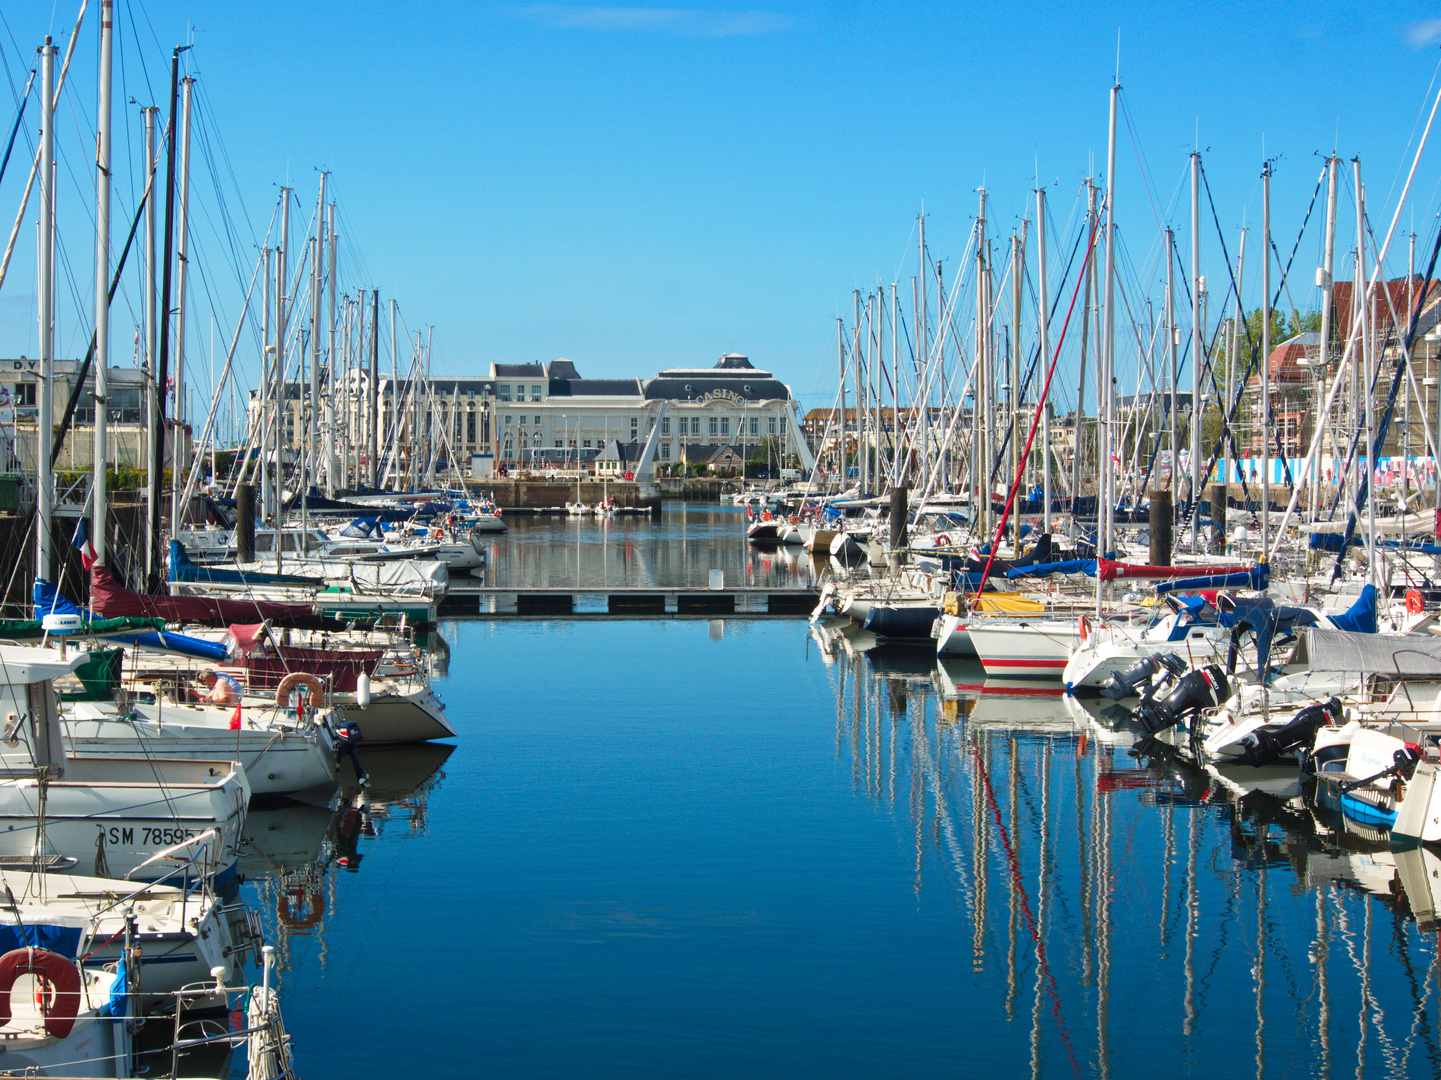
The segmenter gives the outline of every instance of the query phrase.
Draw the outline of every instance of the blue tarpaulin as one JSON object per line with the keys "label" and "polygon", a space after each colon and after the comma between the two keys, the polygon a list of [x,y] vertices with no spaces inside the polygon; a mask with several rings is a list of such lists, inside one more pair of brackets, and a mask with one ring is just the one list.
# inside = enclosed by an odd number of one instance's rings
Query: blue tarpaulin
{"label": "blue tarpaulin", "polygon": [[1013,569],[1006,572],[1006,577],[1012,580],[1025,577],[1043,577],[1058,574],[1086,574],[1094,577],[1098,563],[1093,559],[1076,559],[1059,562],[1047,563]]}
{"label": "blue tarpaulin", "polygon": [[1207,590],[1223,588],[1242,588],[1254,590],[1261,590],[1267,588],[1269,581],[1269,564],[1261,564],[1251,570],[1243,573],[1203,576],[1156,582],[1155,588],[1158,596],[1174,591],[1186,591]]}
{"label": "blue tarpaulin", "polygon": [[1363,589],[1354,604],[1344,613],[1330,617],[1330,621],[1336,629],[1364,633],[1377,633],[1377,589],[1368,583]]}

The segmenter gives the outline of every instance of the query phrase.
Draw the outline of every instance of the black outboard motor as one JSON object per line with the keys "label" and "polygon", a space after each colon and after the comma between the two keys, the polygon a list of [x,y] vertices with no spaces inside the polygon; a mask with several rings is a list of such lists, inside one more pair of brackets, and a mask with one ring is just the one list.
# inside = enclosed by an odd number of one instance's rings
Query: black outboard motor
{"label": "black outboard motor", "polygon": [[1311,746],[1319,729],[1328,724],[1339,724],[1344,713],[1340,700],[1334,696],[1323,703],[1313,704],[1300,710],[1290,722],[1275,731],[1258,730],[1244,737],[1242,744],[1245,748],[1241,760],[1255,768],[1273,764],[1289,753],[1299,748]]}
{"label": "black outboard motor", "polygon": [[1144,696],[1154,678],[1164,669],[1173,678],[1179,678],[1186,670],[1185,662],[1175,653],[1166,653],[1152,656],[1144,657],[1123,672],[1115,673],[1100,692],[1104,696],[1118,701],[1131,696]]}
{"label": "black outboard motor", "polygon": [[357,721],[345,720],[334,724],[333,729],[337,751],[337,764],[348,757],[352,763],[360,786],[369,787],[368,777],[358,758],[357,747],[364,738]]}
{"label": "black outboard motor", "polygon": [[1201,669],[1191,671],[1176,682],[1174,689],[1164,698],[1158,701],[1144,702],[1136,714],[1137,722],[1152,736],[1177,725],[1187,713],[1219,705],[1231,695],[1231,688],[1223,670],[1217,664],[1210,664]]}

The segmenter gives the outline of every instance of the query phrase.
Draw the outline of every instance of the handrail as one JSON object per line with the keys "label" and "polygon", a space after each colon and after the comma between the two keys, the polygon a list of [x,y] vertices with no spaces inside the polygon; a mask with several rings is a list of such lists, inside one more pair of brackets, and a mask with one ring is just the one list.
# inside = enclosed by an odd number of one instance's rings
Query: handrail
{"label": "handrail", "polygon": [[[129,880],[134,873],[145,867],[162,859],[170,857],[176,852],[199,842],[219,837],[218,830],[212,828],[156,853],[148,858],[128,872],[123,880]],[[192,856],[185,865],[195,862],[196,856]]]}

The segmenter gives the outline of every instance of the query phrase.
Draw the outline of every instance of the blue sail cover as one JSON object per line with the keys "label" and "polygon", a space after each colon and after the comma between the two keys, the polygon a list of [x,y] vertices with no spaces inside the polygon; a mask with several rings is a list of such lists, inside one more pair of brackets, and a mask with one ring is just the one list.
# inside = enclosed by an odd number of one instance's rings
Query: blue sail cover
{"label": "blue sail cover", "polygon": [[1267,588],[1269,583],[1269,564],[1260,564],[1247,572],[1222,575],[1202,576],[1156,582],[1155,589],[1157,594],[1162,595],[1174,591],[1193,591],[1226,588],[1244,588],[1258,591]]}
{"label": "blue sail cover", "polygon": [[181,543],[171,540],[169,555],[169,580],[178,582],[219,584],[262,585],[291,584],[314,585],[317,579],[295,575],[277,574],[235,570],[199,565],[192,562]]}
{"label": "blue sail cover", "polygon": [[1027,577],[1044,577],[1056,574],[1084,574],[1092,576],[1096,573],[1097,562],[1093,559],[1074,559],[1011,569],[1006,572],[1006,577],[1011,580]]}
{"label": "blue sail cover", "polygon": [[[127,634],[106,635],[106,640],[162,652],[174,653],[200,659],[225,662],[229,657],[229,649],[220,643],[171,632],[139,632]],[[76,614],[89,621],[95,618],[91,612],[80,607],[57,591],[54,585],[38,578],[32,587],[37,618],[49,613]]]}
{"label": "blue sail cover", "polygon": [[1363,589],[1354,604],[1344,613],[1330,617],[1330,621],[1335,628],[1348,631],[1375,634],[1377,630],[1377,592],[1376,587],[1368,583]]}

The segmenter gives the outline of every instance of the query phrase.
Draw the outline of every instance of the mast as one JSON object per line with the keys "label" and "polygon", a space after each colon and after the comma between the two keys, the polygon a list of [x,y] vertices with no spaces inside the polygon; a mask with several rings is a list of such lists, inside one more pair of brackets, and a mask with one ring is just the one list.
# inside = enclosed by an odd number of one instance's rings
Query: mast
{"label": "mast", "polygon": [[[148,436],[145,440],[147,520],[154,520],[160,464],[156,456],[157,399],[156,392],[157,352],[156,247],[155,176],[157,164],[156,130],[157,106],[149,106],[142,109],[145,128],[145,166],[147,187],[151,194],[145,204],[143,288],[144,350],[144,432]],[[143,550],[147,575],[154,562],[154,535],[150,529],[143,529]]]}
{"label": "mast", "polygon": [[1176,258],[1174,232],[1169,226],[1166,230],[1166,256],[1167,260],[1165,306],[1165,320],[1168,356],[1169,422],[1169,448],[1171,467],[1171,479],[1170,488],[1173,498],[1173,516],[1175,510],[1174,499],[1179,493],[1180,474],[1179,469],[1177,431],[1178,415],[1178,362],[1179,328],[1176,323],[1173,270]]}
{"label": "mast", "polygon": [[[426,486],[432,489],[435,485],[435,466],[436,462],[435,441],[435,403],[433,399],[433,390],[431,366],[431,360],[433,341],[433,325],[427,328],[425,349],[424,388],[426,396],[425,420],[427,453],[426,464]],[[538,441],[539,432],[535,434]]]}
{"label": "mast", "polygon": [[[1021,436],[1020,416],[1021,404],[1020,384],[1021,362],[1021,340],[1020,335],[1022,254],[1019,235],[1013,231],[1011,242],[1012,312],[1012,342],[1011,387],[1009,396],[1010,414],[1011,474],[1013,483],[1023,467],[1020,442]],[[1016,558],[1021,557],[1021,515],[1017,512],[1014,516],[1013,537]]]}
{"label": "mast", "polygon": [[[335,494],[334,470],[336,459],[335,443],[336,411],[338,396],[346,390],[345,384],[336,378],[337,367],[335,348],[336,322],[336,239],[334,231],[334,217],[335,205],[332,201],[327,208],[326,237],[329,248],[327,264],[329,317],[328,323],[327,374],[327,421],[325,437],[327,472],[327,495],[333,498]],[[340,470],[342,488],[349,485],[349,439],[345,446],[345,464]],[[323,189],[327,173],[323,173],[321,183]]]}
{"label": "mast", "polygon": [[42,50],[40,163],[41,185],[41,215],[37,268],[40,374],[36,444],[37,484],[37,556],[35,574],[36,580],[48,580],[50,575],[51,537],[53,502],[50,434],[53,428],[53,393],[54,345],[53,250],[55,227],[54,114],[54,59],[58,49],[47,34]]}
{"label": "mast", "polygon": [[[1320,343],[1316,369],[1324,380],[1328,373],[1329,363],[1329,347],[1332,330],[1332,310],[1334,294],[1334,268],[1336,215],[1337,211],[1337,179],[1339,159],[1333,156],[1327,158],[1328,189],[1323,264],[1317,274],[1317,284],[1323,289]],[[1313,491],[1319,494],[1320,457],[1318,453],[1314,466]],[[1319,410],[1315,413],[1316,423],[1329,425],[1329,416]],[[1311,500],[1312,520],[1316,519],[1319,501],[1314,493]]]}
{"label": "mast", "polygon": [[[1191,481],[1189,495],[1193,515],[1201,497],[1201,431],[1202,423],[1201,392],[1201,377],[1203,342],[1203,328],[1201,305],[1202,280],[1200,272],[1200,217],[1199,202],[1200,180],[1200,153],[1195,151],[1190,155],[1191,177],[1191,273],[1192,297],[1191,374],[1192,400],[1190,414],[1190,465]],[[1220,404],[1223,418],[1229,406],[1229,398]],[[1196,529],[1193,529],[1192,545],[1194,550],[1197,546]],[[1224,479],[1229,483],[1229,473]],[[1198,520],[1193,516],[1193,525]]]}
{"label": "mast", "polygon": [[262,301],[261,346],[261,370],[258,392],[258,402],[261,492],[261,515],[263,520],[270,516],[274,493],[272,489],[272,476],[269,463],[272,441],[278,445],[278,429],[274,434],[271,427],[273,375],[271,369],[272,359],[271,333],[272,281],[272,249],[267,246],[263,252],[263,273],[264,285]]}
{"label": "mast", "polygon": [[[918,218],[918,275],[919,289],[916,303],[919,356],[923,374],[917,379],[924,398],[919,403],[921,410],[921,445],[920,466],[926,476],[930,472],[928,463],[930,426],[929,405],[930,396],[929,379],[929,349],[927,307],[927,270],[924,207]],[[984,193],[982,193],[982,205],[984,205]]]}
{"label": "mast", "polygon": [[370,375],[367,390],[368,439],[367,486],[373,490],[376,486],[377,460],[379,452],[379,425],[380,421],[378,387],[378,351],[379,347],[378,320],[378,289],[372,291],[372,302],[370,364]]}
{"label": "mast", "polygon": [[311,239],[312,252],[310,290],[311,294],[308,404],[309,421],[307,425],[306,438],[312,463],[323,455],[326,469],[326,489],[328,494],[334,494],[330,476],[330,434],[320,412],[319,366],[320,348],[321,286],[323,279],[322,259],[324,251],[324,201],[326,173],[322,171],[317,202],[315,234]]}
{"label": "mast", "polygon": [[[1050,360],[1049,327],[1049,299],[1046,250],[1045,213],[1045,190],[1038,187],[1036,191],[1037,219],[1038,284],[1039,294],[1038,325],[1041,370],[1045,370]],[[1042,434],[1043,531],[1048,534],[1051,530],[1051,511],[1052,491],[1050,429],[1050,401],[1043,405]]]}
{"label": "mast", "polygon": [[[1073,433],[1073,449],[1071,497],[1072,540],[1079,533],[1076,525],[1077,501],[1080,497],[1084,438],[1084,395],[1086,383],[1086,367],[1088,352],[1095,266],[1093,257],[1083,264],[1084,279],[1083,284],[1084,296],[1082,306],[1080,356],[1077,403]],[[1086,236],[1093,236],[1097,207],[1097,190],[1089,176],[1086,180],[1087,195]]]}
{"label": "mast", "polygon": [[95,276],[95,410],[92,544],[96,553],[96,565],[105,565],[107,509],[106,511],[109,333],[108,321],[110,258],[109,249],[111,185],[113,18],[113,0],[102,0],[99,66],[99,99],[97,113],[96,183],[97,187]]}
{"label": "mast", "polygon": [[391,425],[389,441],[391,446],[390,466],[387,470],[387,475],[394,475],[398,469],[399,459],[399,395],[400,391],[398,377],[398,342],[396,332],[396,301],[393,297],[390,302],[392,353]]}
{"label": "mast", "polygon": [[[289,404],[286,382],[286,366],[285,353],[287,330],[287,270],[289,239],[290,188],[281,187],[281,220],[280,241],[276,249],[275,263],[274,352],[272,371],[276,412],[275,438],[276,443],[274,491],[276,540],[275,549],[278,556],[283,545],[279,536],[284,524],[284,470],[283,457],[285,448],[286,414]],[[303,490],[303,475],[299,487]]]}
{"label": "mast", "polygon": [[188,200],[192,86],[195,79],[188,76],[182,80],[182,123],[180,148],[179,215],[176,243],[177,300],[175,342],[174,397],[174,436],[172,454],[171,494],[172,500],[170,530],[172,538],[178,536],[187,494],[183,489],[187,466],[186,460],[188,449],[185,425],[188,418],[185,400],[185,331],[188,267]]}
{"label": "mast", "polygon": [[867,406],[865,398],[866,379],[863,369],[861,329],[861,293],[858,288],[854,293],[855,318],[852,345],[852,358],[854,369],[858,463],[859,493],[863,499],[870,496],[868,449],[865,443]]}
{"label": "mast", "polygon": [[167,158],[166,195],[160,312],[157,330],[159,360],[155,376],[156,412],[152,415],[155,422],[153,433],[154,468],[151,478],[150,560],[147,585],[150,592],[158,592],[160,585],[159,562],[159,543],[161,519],[161,497],[160,488],[164,460],[170,339],[169,329],[174,231],[175,159],[175,139],[179,56],[186,47],[177,45],[172,54],[172,63],[169,114],[166,131]]}
{"label": "mast", "polygon": [[[1114,237],[1117,110],[1120,87],[1118,82],[1112,89],[1110,99],[1106,200],[1106,250],[1104,296],[1105,313],[1101,359],[1103,406],[1100,462],[1101,488],[1105,496],[1101,511],[1098,557],[1107,556],[1114,550],[1113,528],[1114,510],[1114,476],[1111,466],[1112,456],[1112,434],[1111,425],[1114,414],[1114,335],[1115,313],[1114,289],[1115,267],[1115,246]],[[1103,586],[1099,572],[1097,576],[1098,604]]]}
{"label": "mast", "polygon": [[1270,395],[1271,373],[1270,369],[1271,309],[1270,274],[1271,269],[1270,248],[1270,194],[1271,164],[1267,160],[1263,165],[1262,179],[1263,193],[1263,228],[1262,279],[1263,299],[1261,335],[1262,339],[1260,419],[1261,439],[1261,545],[1262,559],[1266,558],[1269,547],[1270,449],[1269,437],[1270,419]]}
{"label": "mast", "polygon": [[1372,318],[1373,314],[1371,297],[1365,294],[1368,280],[1365,249],[1365,194],[1362,184],[1359,158],[1353,158],[1356,199],[1357,233],[1357,294],[1361,303],[1361,324],[1363,364],[1364,372],[1360,389],[1364,402],[1364,417],[1366,433],[1365,478],[1358,488],[1367,494],[1368,529],[1366,542],[1369,582],[1374,586],[1377,580],[1376,570],[1374,494],[1370,489],[1375,477],[1374,397],[1372,389],[1376,359],[1374,351]]}
{"label": "mast", "polygon": [[[976,448],[973,464],[977,503],[972,517],[980,523],[983,536],[988,536],[991,513],[989,470],[991,462],[991,370],[988,283],[986,233],[986,193],[983,188],[979,193],[977,228],[977,274],[976,295],[977,299],[975,365],[978,375],[973,386],[973,424],[976,430]],[[921,384],[926,388],[927,399],[924,405],[928,431],[929,369]]]}

